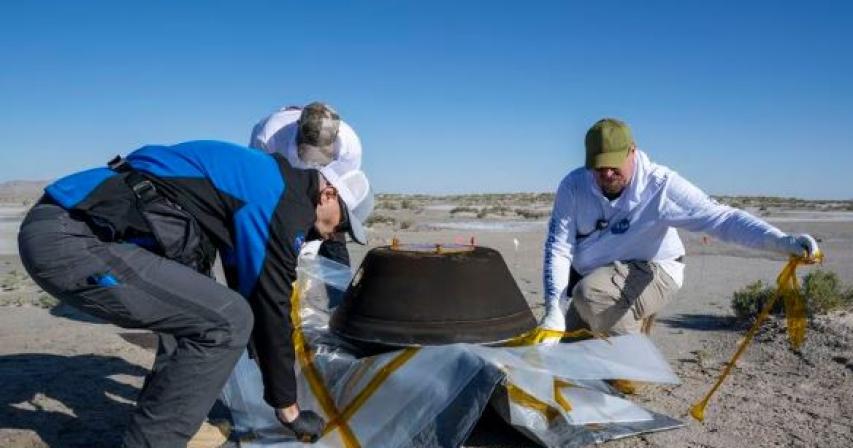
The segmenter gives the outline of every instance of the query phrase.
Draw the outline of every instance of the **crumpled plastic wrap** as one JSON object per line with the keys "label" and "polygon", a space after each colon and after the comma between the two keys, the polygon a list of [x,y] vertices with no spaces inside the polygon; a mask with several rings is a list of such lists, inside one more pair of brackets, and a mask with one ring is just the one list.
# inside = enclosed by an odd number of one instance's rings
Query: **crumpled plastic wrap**
{"label": "crumpled plastic wrap", "polygon": [[[678,379],[652,343],[643,336],[624,336],[548,346],[492,347],[464,344],[408,348],[371,356],[328,331],[330,307],[348,285],[352,275],[350,268],[317,255],[300,257],[294,292],[294,316],[299,406],[321,414],[327,421],[326,432],[314,446],[335,447],[410,447],[461,446],[490,402],[505,421],[542,446],[582,446],[622,437],[683,426],[679,421],[645,409],[623,398],[602,380],[624,379],[655,383],[678,383]],[[287,435],[263,399],[261,375],[254,361],[243,355],[223,391],[223,400],[232,412],[235,432],[242,447],[302,446]]]}

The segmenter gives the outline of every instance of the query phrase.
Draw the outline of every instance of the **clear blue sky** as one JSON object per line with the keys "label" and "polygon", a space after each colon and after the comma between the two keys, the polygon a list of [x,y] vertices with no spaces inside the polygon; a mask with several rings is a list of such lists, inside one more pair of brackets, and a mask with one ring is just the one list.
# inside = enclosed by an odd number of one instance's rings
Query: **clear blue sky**
{"label": "clear blue sky", "polygon": [[169,143],[195,139],[221,139],[246,144],[253,124],[279,106],[321,100],[332,103],[363,139],[365,168],[378,192],[467,192],[553,191],[563,175],[583,162],[583,132],[598,118],[615,115],[631,123],[639,146],[710,193],[779,195],[818,198],[853,198],[853,2],[594,1],[328,1],[324,2],[238,1],[55,2],[12,0],[0,4],[0,180],[49,178],[96,165],[148,143]]}

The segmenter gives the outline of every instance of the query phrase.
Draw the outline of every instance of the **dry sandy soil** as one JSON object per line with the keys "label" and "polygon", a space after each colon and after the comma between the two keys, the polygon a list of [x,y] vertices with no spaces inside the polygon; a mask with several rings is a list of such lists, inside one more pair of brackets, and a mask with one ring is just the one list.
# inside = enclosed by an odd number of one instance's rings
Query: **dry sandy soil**
{"label": "dry sandy soil", "polygon": [[[685,420],[686,428],[606,443],[606,447],[741,447],[792,446],[853,447],[853,365],[853,313],[817,318],[811,323],[806,343],[800,352],[792,352],[786,344],[783,321],[769,321],[707,410],[704,424],[687,418],[688,408],[708,390],[746,328],[734,321],[729,302],[732,292],[757,279],[772,282],[785,261],[779,256],[749,251],[682,232],[688,248],[686,282],[677,299],[661,315],[652,337],[681,379],[680,386],[646,386],[635,399],[651,409]],[[153,352],[130,342],[140,334],[94,321],[64,306],[52,307],[51,301],[26,278],[16,253],[14,239],[22,208],[6,206],[0,215],[0,360],[0,447],[115,446],[147,369],[153,361]],[[411,200],[402,207],[399,198],[386,198],[377,213],[394,218],[395,224],[373,224],[371,246],[387,244],[395,235],[404,242],[417,243],[467,241],[473,236],[478,244],[500,249],[535,313],[541,315],[541,258],[545,229],[544,218],[504,212],[477,218],[477,211],[450,213],[457,205],[474,204],[476,209],[502,202],[496,198]],[[836,272],[845,284],[853,284],[853,214],[842,211],[768,209],[759,212],[784,230],[811,233],[820,239],[827,256],[825,268]],[[535,446],[519,435],[503,427],[481,425],[469,441],[470,446]],[[547,199],[531,197],[504,206],[547,212]],[[358,264],[367,248],[352,246],[353,262]]]}

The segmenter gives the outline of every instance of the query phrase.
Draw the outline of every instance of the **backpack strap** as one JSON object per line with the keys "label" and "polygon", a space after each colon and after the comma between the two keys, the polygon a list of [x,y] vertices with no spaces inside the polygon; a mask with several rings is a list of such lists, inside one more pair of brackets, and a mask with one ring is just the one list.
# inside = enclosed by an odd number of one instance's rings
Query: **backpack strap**
{"label": "backpack strap", "polygon": [[127,173],[125,181],[136,197],[144,203],[149,203],[160,198],[160,196],[154,184],[141,173],[132,168],[125,158],[118,155],[111,160],[106,164],[110,169],[119,173]]}

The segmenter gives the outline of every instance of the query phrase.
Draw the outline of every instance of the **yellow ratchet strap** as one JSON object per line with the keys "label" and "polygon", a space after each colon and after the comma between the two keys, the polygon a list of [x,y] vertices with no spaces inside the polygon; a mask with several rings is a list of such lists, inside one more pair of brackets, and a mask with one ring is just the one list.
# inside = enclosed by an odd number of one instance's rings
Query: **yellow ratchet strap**
{"label": "yellow ratchet strap", "polygon": [[783,297],[786,315],[789,341],[795,349],[799,348],[804,340],[807,323],[806,318],[806,306],[805,301],[800,292],[799,284],[796,273],[797,266],[823,262],[823,254],[819,252],[810,258],[803,256],[791,256],[777,278],[777,292],[765,305],[758,315],[753,325],[744,337],[735,353],[716,382],[703,399],[693,405],[690,410],[691,417],[703,422],[705,409],[711,398],[729,374],[742,354],[772,310],[778,298]]}

